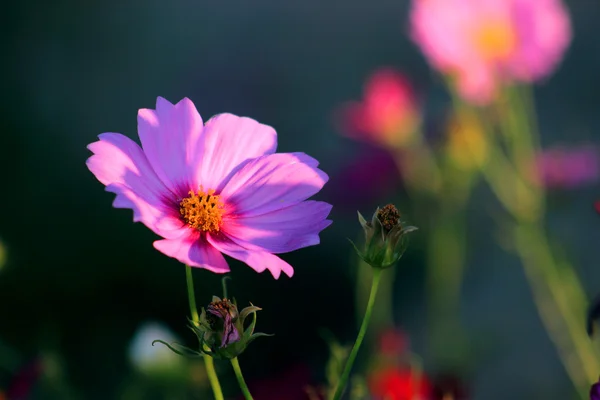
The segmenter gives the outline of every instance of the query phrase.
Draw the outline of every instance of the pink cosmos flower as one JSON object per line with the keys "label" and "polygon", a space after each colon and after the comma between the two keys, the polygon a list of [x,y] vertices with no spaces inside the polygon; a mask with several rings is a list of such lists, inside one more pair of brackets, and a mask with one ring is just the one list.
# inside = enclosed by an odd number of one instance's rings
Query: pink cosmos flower
{"label": "pink cosmos flower", "polygon": [[252,119],[228,114],[216,115],[204,124],[193,103],[187,97],[174,105],[159,96],[155,110],[141,108],[138,113],[138,132],[142,147],[123,135],[116,133],[105,133],[87,147],[95,154],[87,160],[87,166],[108,191],[116,194],[113,206],[117,208],[132,208],[135,222],[140,221],[164,239],[154,242],[154,248],[190,266],[204,268],[217,273],[229,272],[223,253],[244,262],[259,273],[268,269],[277,280],[282,271],[291,277],[294,268],[274,254],[283,253],[320,243],[318,233],[332,223],[327,218],[332,205],[306,199],[317,193],[329,179],[318,167],[318,161],[303,153],[276,153],[277,137],[275,130]]}
{"label": "pink cosmos flower", "polygon": [[537,159],[537,168],[538,176],[541,182],[545,187],[553,189],[561,188],[564,189],[569,189],[595,182],[600,178],[600,156],[597,149],[591,146],[579,146],[581,147],[569,148],[558,147],[546,150],[539,155]]}
{"label": "pink cosmos flower", "polygon": [[493,97],[498,85],[511,81],[528,82],[536,81],[550,74],[559,62],[571,39],[571,28],[567,11],[560,0],[413,0],[411,15],[411,35],[434,67],[442,72],[455,78],[459,93],[467,100],[480,104],[488,103]]}
{"label": "pink cosmos flower", "polygon": [[405,76],[390,68],[381,68],[373,73],[365,83],[363,102],[349,102],[343,105],[336,113],[336,124],[340,132],[348,137],[385,147],[396,147],[407,142],[418,127],[420,118],[417,102],[411,86]]}

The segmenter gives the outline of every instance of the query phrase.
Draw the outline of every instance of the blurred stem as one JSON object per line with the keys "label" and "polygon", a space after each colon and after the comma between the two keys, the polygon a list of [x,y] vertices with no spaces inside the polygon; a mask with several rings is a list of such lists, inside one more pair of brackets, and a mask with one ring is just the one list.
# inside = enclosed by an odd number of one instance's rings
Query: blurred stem
{"label": "blurred stem", "polygon": [[[500,128],[508,146],[505,152],[493,133],[493,127],[489,126],[479,112],[474,111],[487,131],[486,137],[490,151],[489,159],[481,167],[482,172],[497,197],[516,223],[513,233],[514,246],[523,266],[540,317],[549,336],[556,346],[561,360],[579,395],[584,399],[588,396],[589,385],[595,381],[600,370],[600,360],[595,349],[578,317],[585,315],[585,292],[571,264],[558,262],[554,256],[543,225],[545,200],[545,192],[535,179],[535,158],[539,149],[539,141],[534,118],[533,100],[527,98],[515,88],[508,88],[505,99],[495,104],[501,114]],[[468,107],[455,98],[455,107]]]}
{"label": "blurred stem", "polygon": [[[222,391],[214,365],[214,359],[205,353],[203,357],[207,374],[213,393],[215,400],[225,400]],[[196,304],[192,272],[192,268],[188,265],[186,265],[186,278],[188,297],[189,304],[192,321],[195,325],[199,325],[199,317]],[[206,345],[203,345],[206,351]]]}
{"label": "blurred stem", "polygon": [[230,360],[234,370],[237,379],[241,390],[246,400],[253,400],[253,398],[245,382],[237,357],[235,357]]}
{"label": "blurred stem", "polygon": [[426,141],[422,132],[416,132],[412,141],[403,148],[392,152],[393,157],[401,176],[408,180],[411,186],[416,186],[420,188],[424,188],[428,193],[439,193],[442,183],[442,170],[439,166],[433,151]]}
{"label": "blurred stem", "polygon": [[520,224],[515,228],[515,240],[517,252],[522,260],[526,275],[530,284],[541,318],[551,338],[557,347],[568,374],[582,398],[586,398],[590,384],[596,381],[600,365],[595,348],[587,336],[579,317],[585,313],[585,304],[581,304],[583,289],[579,281],[573,273],[572,268],[559,267],[552,254],[544,230],[540,225]]}
{"label": "blurred stem", "polygon": [[[376,299],[378,306],[371,317],[371,329],[366,335],[365,340],[369,343],[373,343],[375,333],[380,332],[384,329],[393,327],[394,323],[393,318],[393,293],[396,271],[394,268],[390,268],[386,275],[386,279],[380,283]],[[362,321],[370,292],[369,276],[371,272],[372,267],[359,259],[358,263],[356,285],[356,319],[357,327]]]}
{"label": "blurred stem", "polygon": [[[455,362],[463,349],[461,345],[460,326],[459,318],[461,285],[464,273],[465,253],[465,217],[462,203],[438,213],[431,231],[427,252],[428,271],[429,315],[429,330],[431,337],[431,352],[433,356],[447,362]],[[452,341],[448,347],[450,337]]]}
{"label": "blurred stem", "polygon": [[332,400],[339,400],[343,394],[349,378],[352,367],[367,330],[373,309],[382,273],[382,269],[378,268],[372,268],[373,273],[371,289],[365,313],[358,335],[348,358],[341,376],[338,382],[338,385]]}

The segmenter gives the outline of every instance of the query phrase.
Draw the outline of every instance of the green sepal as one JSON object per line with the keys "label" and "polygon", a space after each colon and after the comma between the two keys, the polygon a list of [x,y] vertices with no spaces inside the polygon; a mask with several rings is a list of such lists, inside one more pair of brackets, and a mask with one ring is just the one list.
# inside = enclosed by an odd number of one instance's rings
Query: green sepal
{"label": "green sepal", "polygon": [[262,308],[255,306],[250,303],[251,305],[241,310],[239,314],[239,319],[243,328],[244,324],[244,323],[247,316],[251,313],[253,313],[256,317],[256,312],[262,310]]}
{"label": "green sepal", "polygon": [[358,256],[366,263],[373,267],[385,269],[391,267],[397,263],[404,253],[407,247],[407,234],[418,229],[413,226],[403,227],[400,221],[387,233],[382,223],[378,217],[381,209],[377,208],[371,219],[368,223],[359,211],[357,212],[359,221],[365,233],[365,244],[364,251],[359,250],[355,243],[349,239]]}
{"label": "green sepal", "polygon": [[[162,340],[155,340],[151,343],[153,347],[155,343],[161,343],[169,349],[178,355],[190,358],[194,358],[201,357],[202,354],[178,343],[173,343],[172,345]],[[175,346],[179,347],[181,350],[176,349]]]}

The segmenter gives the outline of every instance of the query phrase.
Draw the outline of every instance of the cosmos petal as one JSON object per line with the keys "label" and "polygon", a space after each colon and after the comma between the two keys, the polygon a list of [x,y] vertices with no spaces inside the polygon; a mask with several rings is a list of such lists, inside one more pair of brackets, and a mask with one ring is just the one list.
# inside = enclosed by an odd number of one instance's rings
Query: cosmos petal
{"label": "cosmos petal", "polygon": [[131,208],[134,212],[134,221],[140,221],[156,233],[167,237],[173,234],[172,231],[180,229],[183,225],[169,204],[171,194],[154,172],[142,150],[135,142],[123,135],[116,133],[105,133],[98,136],[100,140],[89,145],[88,149],[94,153],[86,162],[87,166],[100,182],[107,186],[106,190],[117,194],[113,204],[117,208]]}
{"label": "cosmos petal", "polygon": [[225,273],[229,272],[229,268],[222,254],[198,234],[193,232],[192,234],[188,234],[176,239],[171,239],[159,240],[154,242],[154,247],[166,255],[174,258],[187,265],[206,269],[216,273]]}
{"label": "cosmos petal", "polygon": [[257,216],[292,206],[308,198],[318,192],[328,180],[328,176],[322,171],[314,166],[313,159],[302,153],[280,153],[260,157],[250,161],[234,174],[221,193],[222,199],[233,208],[237,218]]}
{"label": "cosmos petal", "polygon": [[197,153],[197,157],[193,164],[195,169],[195,184],[200,185],[208,189],[215,189],[218,193],[233,174],[247,161],[264,155],[273,153],[277,147],[277,135],[273,128],[246,117],[240,117],[227,113],[214,116],[205,125],[201,143],[201,148]]}
{"label": "cosmos petal", "polygon": [[305,201],[289,207],[254,217],[244,217],[224,220],[223,232],[234,242],[248,249],[278,253],[284,253],[320,243],[319,233],[332,223],[326,219],[332,207],[329,203],[314,201]]}
{"label": "cosmos petal", "polygon": [[203,131],[203,122],[193,103],[186,97],[175,105],[161,97],[157,97],[156,110],[146,109],[140,109],[138,113],[138,132],[144,152],[156,174],[167,187],[174,193],[181,194],[182,187],[186,193],[193,184],[191,163],[197,156]]}
{"label": "cosmos petal", "polygon": [[271,272],[274,278],[278,279],[282,271],[291,278],[294,272],[293,267],[279,257],[264,251],[254,250],[249,250],[235,243],[223,235],[214,235],[208,234],[207,237],[208,242],[221,252],[229,256],[245,263],[259,273],[267,269]]}

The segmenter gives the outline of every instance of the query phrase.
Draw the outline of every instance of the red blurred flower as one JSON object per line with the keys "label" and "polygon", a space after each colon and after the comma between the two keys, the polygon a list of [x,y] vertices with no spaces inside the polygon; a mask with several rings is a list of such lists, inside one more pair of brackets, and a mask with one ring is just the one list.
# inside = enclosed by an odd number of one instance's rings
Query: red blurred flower
{"label": "red blurred flower", "polygon": [[594,208],[597,213],[600,214],[600,200],[598,200],[594,202]]}
{"label": "red blurred flower", "polygon": [[336,124],[339,131],[350,138],[368,142],[384,147],[398,147],[406,143],[416,131],[420,122],[418,107],[413,91],[406,77],[400,73],[390,68],[382,68],[373,73],[366,81],[363,92],[364,97],[362,102],[355,101],[344,104],[336,113]]}
{"label": "red blurred flower", "polygon": [[390,328],[385,330],[380,334],[379,339],[379,350],[382,355],[387,356],[399,356],[405,353],[409,345],[409,341],[408,337],[402,330],[394,328]]}
{"label": "red blurred flower", "polygon": [[426,378],[420,374],[416,374],[414,370],[410,369],[389,368],[383,370],[377,371],[368,378],[369,389],[376,400],[424,400],[429,398],[430,392],[430,385]]}
{"label": "red blurred flower", "polygon": [[463,380],[455,374],[450,373],[446,374],[442,374],[435,378],[432,384],[432,400],[467,400],[469,397],[468,392]]}

